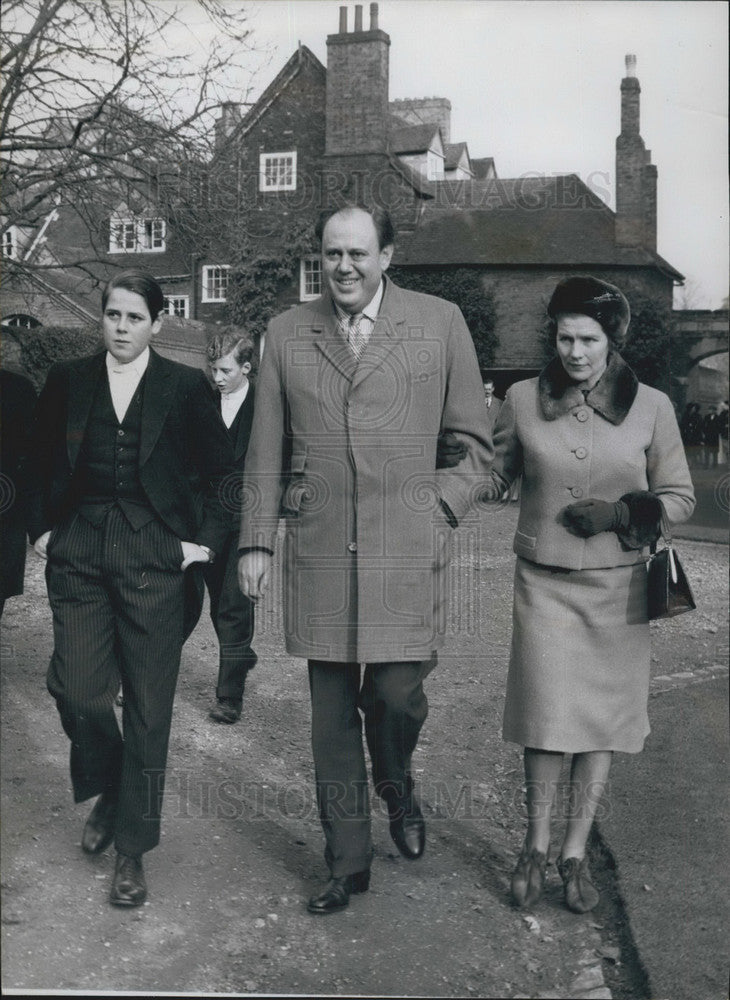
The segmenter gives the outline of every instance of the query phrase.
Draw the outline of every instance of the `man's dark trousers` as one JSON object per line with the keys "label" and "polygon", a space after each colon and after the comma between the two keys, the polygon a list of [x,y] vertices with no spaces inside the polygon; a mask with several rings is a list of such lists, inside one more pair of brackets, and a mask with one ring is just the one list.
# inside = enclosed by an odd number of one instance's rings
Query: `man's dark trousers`
{"label": "man's dark trousers", "polygon": [[240,700],[243,695],[247,673],[256,665],[257,657],[251,647],[254,631],[254,603],[242,594],[238,582],[238,530],[228,536],[223,550],[212,564],[205,565],[203,570],[210,597],[210,614],[219,642],[219,671],[216,692],[217,699],[228,698]]}
{"label": "man's dark trousers", "polygon": [[369,869],[372,855],[370,828],[368,780],[362,741],[362,711],[376,792],[387,800],[391,795],[401,799],[410,792],[411,756],[428,713],[428,704],[422,681],[435,668],[437,660],[435,652],[430,660],[367,664],[360,687],[360,664],[308,660],[312,709],[312,742],[320,816],[326,840],[325,859],[334,878]]}
{"label": "man's dark trousers", "polygon": [[[135,531],[118,505],[112,505],[99,526],[93,525],[79,512],[63,521],[51,535],[46,575],[54,627],[54,651],[48,670],[48,688],[56,700],[64,729],[71,740],[71,775],[76,803],[106,791],[119,794],[115,847],[121,854],[138,855],[155,847],[159,841],[161,806],[173,703],[183,641],[184,585],[181,542],[159,519],[152,519]],[[120,673],[124,694],[124,741],[120,733],[113,706],[119,689]]]}

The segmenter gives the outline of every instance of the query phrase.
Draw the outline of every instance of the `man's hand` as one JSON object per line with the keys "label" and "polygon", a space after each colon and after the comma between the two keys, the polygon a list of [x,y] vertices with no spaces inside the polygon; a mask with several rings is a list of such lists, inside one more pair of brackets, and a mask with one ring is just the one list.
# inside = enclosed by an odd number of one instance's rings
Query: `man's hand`
{"label": "man's hand", "polygon": [[437,443],[436,468],[451,468],[456,466],[467,457],[468,451],[466,444],[458,439],[452,432],[444,432],[438,436]]}
{"label": "man's hand", "polygon": [[243,595],[255,602],[262,597],[268,586],[272,555],[266,551],[254,550],[243,554],[239,559],[238,568],[239,585]]}
{"label": "man's hand", "polygon": [[183,556],[183,561],[181,565],[181,570],[185,570],[190,565],[197,562],[208,563],[210,560],[208,552],[201,546],[196,543],[187,541],[181,541]]}
{"label": "man's hand", "polygon": [[49,539],[50,539],[51,531],[49,530],[38,537],[34,544],[34,550],[38,556],[39,556],[43,559],[47,559],[47,547]]}

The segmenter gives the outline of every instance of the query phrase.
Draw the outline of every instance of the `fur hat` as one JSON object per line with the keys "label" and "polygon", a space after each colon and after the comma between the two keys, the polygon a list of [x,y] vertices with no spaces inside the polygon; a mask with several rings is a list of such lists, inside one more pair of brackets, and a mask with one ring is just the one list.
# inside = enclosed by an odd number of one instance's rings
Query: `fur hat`
{"label": "fur hat", "polygon": [[548,315],[553,321],[563,314],[582,314],[590,317],[599,323],[609,339],[615,347],[620,347],[624,342],[630,319],[630,309],[628,301],[619,288],[612,284],[588,275],[576,275],[560,281],[554,291],[547,308]]}

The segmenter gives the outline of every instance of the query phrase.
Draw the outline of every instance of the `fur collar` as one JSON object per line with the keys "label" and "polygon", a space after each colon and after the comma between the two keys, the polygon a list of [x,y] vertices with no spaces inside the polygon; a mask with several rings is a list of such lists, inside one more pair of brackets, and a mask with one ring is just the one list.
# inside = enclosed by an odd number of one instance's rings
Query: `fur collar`
{"label": "fur collar", "polygon": [[[620,425],[628,413],[637,395],[639,383],[635,374],[616,351],[610,353],[607,367],[599,381],[585,398],[585,402],[612,424]],[[583,394],[577,385],[569,378],[559,358],[555,357],[543,370],[538,378],[539,396],[542,411],[546,420],[553,420],[569,412],[576,406],[584,402]]]}

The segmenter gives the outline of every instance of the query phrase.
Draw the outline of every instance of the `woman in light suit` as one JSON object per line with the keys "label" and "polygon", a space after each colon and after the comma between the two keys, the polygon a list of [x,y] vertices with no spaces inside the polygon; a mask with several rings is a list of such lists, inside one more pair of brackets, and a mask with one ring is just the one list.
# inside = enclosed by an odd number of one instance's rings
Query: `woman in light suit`
{"label": "woman in light suit", "polygon": [[564,883],[566,906],[579,913],[595,908],[599,900],[585,858],[587,839],[606,783],[614,751],[639,752],[649,731],[647,712],[650,658],[645,569],[649,544],[658,537],[662,509],[671,522],[686,521],[695,506],[692,485],[672,404],[666,395],[641,383],[619,355],[631,317],[628,302],[617,287],[589,276],[574,276],[558,283],[547,309],[557,355],[537,378],[514,384],[508,391],[495,428],[495,461],[485,500],[498,500],[520,473],[523,479],[521,510],[514,543],[516,555],[513,631],[502,736],[524,746],[528,825],[526,839],[510,886],[517,906],[534,906],[543,892],[550,841],[551,812],[564,754],[572,754],[569,795],[570,811],[557,865]]}

